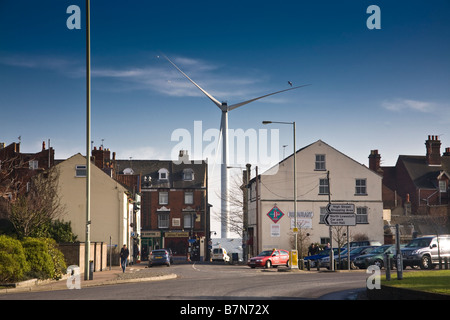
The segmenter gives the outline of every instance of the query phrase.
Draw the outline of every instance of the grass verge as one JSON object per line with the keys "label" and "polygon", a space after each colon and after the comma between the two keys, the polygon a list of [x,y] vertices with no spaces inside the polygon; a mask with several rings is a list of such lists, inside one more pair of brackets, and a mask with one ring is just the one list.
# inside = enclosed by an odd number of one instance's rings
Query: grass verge
{"label": "grass verge", "polygon": [[450,270],[431,270],[425,271],[403,272],[403,280],[397,280],[397,272],[394,270],[391,274],[391,281],[386,281],[386,277],[383,275],[381,278],[381,284],[387,286],[410,289],[435,293],[444,294],[450,295]]}

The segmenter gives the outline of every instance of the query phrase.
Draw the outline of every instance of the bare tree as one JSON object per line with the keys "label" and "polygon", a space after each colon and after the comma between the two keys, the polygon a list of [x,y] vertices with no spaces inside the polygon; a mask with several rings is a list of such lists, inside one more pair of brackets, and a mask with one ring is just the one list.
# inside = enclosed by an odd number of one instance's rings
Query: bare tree
{"label": "bare tree", "polygon": [[[298,254],[298,258],[301,259],[308,254],[308,245],[309,241],[308,241],[311,234],[308,231],[308,229],[304,228],[304,224],[300,223],[297,234],[297,242]],[[290,244],[292,249],[296,248],[295,243],[295,236],[293,232],[289,230],[289,234]]]}
{"label": "bare tree", "polygon": [[33,176],[30,181],[26,192],[18,195],[16,199],[10,203],[8,217],[11,222],[14,226],[19,236],[23,237],[30,236],[36,230],[46,224],[58,218],[64,211],[64,207],[61,203],[58,194],[59,171],[56,167],[52,167],[51,169]]}
{"label": "bare tree", "polygon": [[2,198],[10,200],[14,200],[20,192],[21,193],[24,189],[24,173],[27,169],[27,163],[20,157],[18,155],[0,161],[0,198]]}

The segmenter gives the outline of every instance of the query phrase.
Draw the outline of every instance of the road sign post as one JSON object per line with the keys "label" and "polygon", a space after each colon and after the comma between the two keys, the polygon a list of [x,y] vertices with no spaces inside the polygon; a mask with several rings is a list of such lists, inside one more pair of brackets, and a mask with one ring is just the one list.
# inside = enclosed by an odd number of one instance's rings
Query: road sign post
{"label": "road sign post", "polygon": [[[347,226],[347,243],[348,255],[347,259],[348,263],[348,267],[350,270],[349,239],[348,237],[349,233],[348,227],[357,225],[356,224],[355,204],[337,204],[329,203],[326,208],[327,214],[324,218],[324,223],[330,227],[330,240],[332,237],[332,233],[331,226]],[[332,267],[334,264],[333,250],[331,247],[330,256],[330,268],[334,271]]]}

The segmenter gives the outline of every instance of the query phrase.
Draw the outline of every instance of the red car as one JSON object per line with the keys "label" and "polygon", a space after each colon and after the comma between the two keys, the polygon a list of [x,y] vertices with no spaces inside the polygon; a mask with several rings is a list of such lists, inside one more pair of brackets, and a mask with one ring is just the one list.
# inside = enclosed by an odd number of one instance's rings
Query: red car
{"label": "red car", "polygon": [[276,249],[272,249],[274,250],[269,250],[261,252],[258,256],[250,258],[247,264],[252,268],[259,267],[263,267],[270,268],[273,266],[277,266],[282,265],[289,266],[289,251]]}

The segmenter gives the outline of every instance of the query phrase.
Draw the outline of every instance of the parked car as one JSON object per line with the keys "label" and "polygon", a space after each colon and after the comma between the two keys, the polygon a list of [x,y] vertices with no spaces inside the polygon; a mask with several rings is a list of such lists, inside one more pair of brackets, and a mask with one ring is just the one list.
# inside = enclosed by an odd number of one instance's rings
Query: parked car
{"label": "parked car", "polygon": [[225,248],[214,248],[212,254],[212,261],[218,261],[229,262],[230,260],[230,258]]}
{"label": "parked car", "polygon": [[450,235],[443,235],[441,236],[425,236],[414,239],[401,249],[403,261],[403,267],[409,266],[411,267],[420,266],[421,269],[433,269],[439,262],[438,248],[439,246],[440,256],[442,259],[446,258],[450,258]]}
{"label": "parked car", "polygon": [[268,250],[261,252],[258,256],[250,258],[248,261],[248,266],[252,268],[259,267],[271,268],[273,266],[278,266],[282,265],[289,266],[289,251],[285,250],[274,249],[272,250]]}
{"label": "parked car", "polygon": [[[329,257],[330,251],[330,249],[326,249],[322,251],[315,255],[304,257],[303,259],[305,262],[310,261],[310,267],[314,268],[314,267],[318,266],[315,264],[320,263],[320,260],[325,257]],[[339,251],[339,249],[337,248],[335,248],[333,249],[334,255],[337,255]],[[341,248],[341,252],[345,249]]]}
{"label": "parked car", "polygon": [[173,258],[170,249],[159,249],[155,250],[152,250],[149,256],[149,262],[148,266],[151,267],[155,265],[166,265],[169,267],[173,262]]}
{"label": "parked car", "polygon": [[371,265],[377,265],[380,269],[384,267],[385,263],[385,256],[388,255],[391,261],[391,267],[395,266],[394,256],[395,258],[395,245],[382,245],[384,246],[379,246],[373,249],[370,253],[358,256],[354,261],[354,264],[356,267],[364,269]]}
{"label": "parked car", "polygon": [[[357,268],[355,264],[354,265],[354,260],[358,257],[362,255],[368,254],[372,251],[379,246],[363,246],[361,247],[355,247],[350,250],[350,267],[351,269],[355,269]],[[340,255],[341,259],[341,263],[347,268],[348,268],[347,263],[348,255],[347,250],[343,250]],[[329,256],[327,261],[324,260],[325,258],[320,261],[324,265],[322,266],[329,268]],[[339,255],[335,254],[334,257],[337,262],[339,258]]]}

